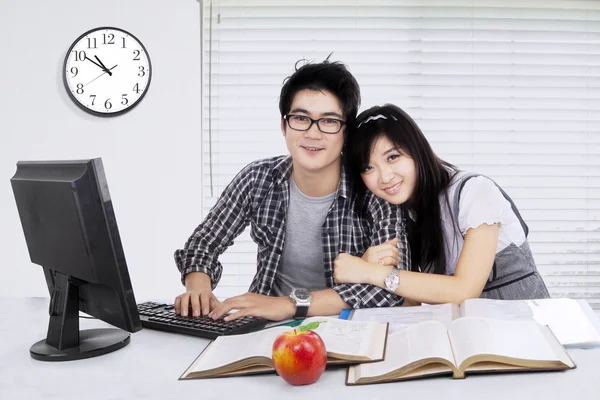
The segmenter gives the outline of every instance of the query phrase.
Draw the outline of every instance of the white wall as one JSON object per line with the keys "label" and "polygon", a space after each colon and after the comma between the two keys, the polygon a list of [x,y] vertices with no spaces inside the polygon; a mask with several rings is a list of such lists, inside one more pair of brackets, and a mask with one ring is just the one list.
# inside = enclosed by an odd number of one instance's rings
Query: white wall
{"label": "white wall", "polygon": [[[10,183],[18,160],[71,159],[102,157],[104,164],[127,261],[137,300],[173,298],[182,288],[172,255],[174,250],[182,245],[201,218],[200,155],[201,136],[200,131],[200,27],[199,4],[194,0],[165,1],[157,0],[105,0],[98,2],[75,0],[34,1],[0,0],[0,160],[0,296],[48,296],[41,268],[30,262]],[[63,86],[61,72],[65,54],[73,41],[86,31],[99,26],[115,26],[129,31],[142,41],[150,55],[154,72],[148,93],[138,106],[124,115],[108,119],[92,116],[82,111],[70,100]]]}

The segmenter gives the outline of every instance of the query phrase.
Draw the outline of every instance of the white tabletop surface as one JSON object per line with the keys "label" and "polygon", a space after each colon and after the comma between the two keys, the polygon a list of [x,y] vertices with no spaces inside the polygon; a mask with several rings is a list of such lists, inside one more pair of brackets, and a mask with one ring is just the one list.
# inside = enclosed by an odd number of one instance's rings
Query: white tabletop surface
{"label": "white tabletop surface", "polygon": [[[384,384],[351,387],[345,386],[345,369],[327,370],[315,384],[297,387],[288,384],[275,374],[268,375],[199,380],[178,381],[179,377],[209,341],[203,339],[145,329],[132,335],[130,344],[121,350],[95,358],[68,362],[43,362],[32,359],[29,354],[29,346],[45,337],[48,323],[48,298],[8,298],[0,298],[1,319],[0,324],[0,400],[35,399],[100,399],[104,400],[119,399],[135,400],[140,399],[245,399],[317,399],[335,396],[339,399],[429,399],[452,400],[478,399],[485,400],[500,399],[579,400],[600,400],[600,348],[568,350],[577,365],[575,370],[556,372],[472,375],[463,380],[442,377]],[[81,319],[81,329],[108,326],[101,321]]]}

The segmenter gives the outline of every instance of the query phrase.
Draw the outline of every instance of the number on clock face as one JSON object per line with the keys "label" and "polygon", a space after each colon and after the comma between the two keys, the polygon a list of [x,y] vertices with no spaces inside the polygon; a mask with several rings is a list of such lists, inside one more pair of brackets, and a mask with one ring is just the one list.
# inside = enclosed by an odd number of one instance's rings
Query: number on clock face
{"label": "number on clock face", "polygon": [[95,115],[116,115],[127,111],[134,107],[143,97],[148,89],[151,79],[152,70],[149,56],[141,42],[131,34],[118,28],[98,28],[86,32],[74,42],[65,58],[64,69],[64,80],[66,88],[70,96],[79,106]]}

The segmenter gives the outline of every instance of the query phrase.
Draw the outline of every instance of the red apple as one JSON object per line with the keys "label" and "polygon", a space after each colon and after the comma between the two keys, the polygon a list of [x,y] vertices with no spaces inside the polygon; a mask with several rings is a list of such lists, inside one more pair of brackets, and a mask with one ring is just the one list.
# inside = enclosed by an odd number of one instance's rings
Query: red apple
{"label": "red apple", "polygon": [[318,380],[326,367],[327,357],[326,349],[323,341],[319,335],[311,330],[307,330],[302,332],[293,330],[280,334],[275,340],[273,344],[272,357],[275,368],[277,372],[284,380],[293,385],[302,385],[311,384]]}

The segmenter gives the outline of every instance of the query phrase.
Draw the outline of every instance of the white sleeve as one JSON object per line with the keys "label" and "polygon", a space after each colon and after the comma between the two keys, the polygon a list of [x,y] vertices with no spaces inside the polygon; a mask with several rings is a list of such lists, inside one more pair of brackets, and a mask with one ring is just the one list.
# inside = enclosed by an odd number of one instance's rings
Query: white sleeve
{"label": "white sleeve", "polygon": [[471,228],[476,228],[484,224],[491,225],[497,223],[504,224],[508,215],[512,214],[511,204],[504,197],[493,181],[483,176],[478,176],[468,180],[462,189],[459,205],[458,223],[461,234],[464,236],[467,230]]}

